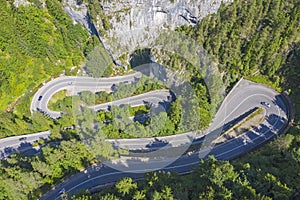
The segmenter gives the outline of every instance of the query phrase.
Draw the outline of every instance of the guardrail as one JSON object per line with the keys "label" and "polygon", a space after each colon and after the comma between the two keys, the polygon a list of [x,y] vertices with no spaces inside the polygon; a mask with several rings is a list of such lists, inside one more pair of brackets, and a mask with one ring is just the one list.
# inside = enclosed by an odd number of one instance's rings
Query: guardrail
{"label": "guardrail", "polygon": [[288,107],[288,111],[287,115],[288,117],[288,121],[287,125],[283,128],[281,134],[285,134],[292,125],[294,122],[296,110],[295,109],[295,104],[294,104],[289,96],[288,92],[286,91],[285,91],[282,93],[281,94],[283,98],[282,98],[284,102]]}

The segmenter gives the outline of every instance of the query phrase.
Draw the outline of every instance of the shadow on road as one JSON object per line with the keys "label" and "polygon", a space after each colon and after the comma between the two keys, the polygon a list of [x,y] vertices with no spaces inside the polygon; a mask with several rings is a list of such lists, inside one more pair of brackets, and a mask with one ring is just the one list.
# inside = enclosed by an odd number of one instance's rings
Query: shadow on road
{"label": "shadow on road", "polygon": [[[19,154],[22,156],[30,156],[38,154],[40,152],[40,148],[35,148],[30,142],[24,141],[19,144],[18,147],[7,147],[0,151],[0,160],[11,157],[11,155],[15,154]],[[47,140],[42,138],[39,139],[42,140],[43,140],[45,144]]]}
{"label": "shadow on road", "polygon": [[154,138],[154,141],[146,145],[147,148],[161,148],[167,146],[169,143],[163,140],[160,140],[156,138]]}
{"label": "shadow on road", "polygon": [[287,108],[281,96],[282,95],[276,95],[275,98],[275,100],[271,101],[276,105],[282,110],[285,112],[287,112]]}
{"label": "shadow on road", "polygon": [[254,112],[259,108],[257,107],[255,107],[253,108],[241,115],[215,129],[209,133],[208,134],[205,139],[207,141],[211,141],[217,138],[227,131],[235,125],[243,120]]}

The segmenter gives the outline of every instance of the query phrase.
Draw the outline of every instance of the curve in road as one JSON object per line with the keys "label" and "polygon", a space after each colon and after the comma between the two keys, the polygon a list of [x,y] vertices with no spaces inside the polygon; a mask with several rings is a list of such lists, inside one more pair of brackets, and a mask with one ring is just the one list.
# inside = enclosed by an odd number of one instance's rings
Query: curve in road
{"label": "curve in road", "polygon": [[[169,166],[162,168],[156,168],[156,162],[168,162],[165,160],[155,161],[151,159],[143,163],[144,167],[139,163],[139,169],[137,169],[134,162],[127,160],[122,172],[106,166],[96,166],[88,168],[85,172],[79,173],[61,184],[51,191],[44,195],[41,199],[54,199],[59,196],[59,192],[63,187],[67,193],[73,194],[79,190],[84,190],[93,188],[98,186],[99,188],[111,185],[123,177],[131,177],[134,179],[141,179],[144,172],[153,170],[174,171],[181,173],[187,173],[191,171],[193,167],[199,163],[200,159],[205,158],[212,155],[221,160],[226,160],[235,158],[260,146],[281,133],[288,123],[288,109],[279,93],[267,87],[246,80],[242,80],[239,84],[226,98],[219,109],[214,120],[211,125],[204,133],[208,141],[213,141],[218,135],[224,125],[234,121],[243,113],[254,107],[263,107],[262,102],[270,103],[270,107],[264,107],[266,114],[264,121],[256,127],[237,137],[219,145],[211,145],[205,146],[198,151],[189,156],[183,155]],[[140,139],[110,140],[120,147],[125,147],[142,148],[149,143],[149,139],[143,143],[144,138]],[[174,138],[179,141],[183,134],[160,138],[168,141],[168,138]],[[120,163],[115,164],[120,166]]]}
{"label": "curve in road", "polygon": [[118,84],[122,82],[131,83],[142,77],[142,74],[138,72],[124,76],[119,76],[107,78],[102,78],[80,77],[81,76],[75,77],[70,76],[60,77],[52,80],[47,83],[36,92],[31,102],[30,109],[31,113],[35,111],[40,111],[44,113],[50,117],[56,119],[61,117],[61,112],[53,111],[49,110],[47,106],[52,96],[56,93],[63,90],[67,90],[72,92],[73,94],[77,94],[78,92],[85,91],[99,92],[100,91],[111,91],[112,85]]}
{"label": "curve in road", "polygon": [[[107,140],[117,148],[125,148],[131,150],[149,150],[150,147],[154,150],[161,148],[149,145],[157,141],[163,141],[168,144],[163,148],[172,147],[176,147],[185,144],[189,145],[193,141],[190,139],[195,137],[194,143],[202,142],[203,141],[198,139],[204,136],[202,135],[207,135],[215,130],[219,130],[217,133],[220,133],[220,129],[223,126],[229,123],[238,117],[238,116],[252,108],[262,106],[261,101],[269,102],[272,106],[266,110],[269,117],[280,116],[287,124],[287,108],[278,93],[271,89],[261,85],[245,80],[241,80],[225,98],[209,128],[201,133],[195,136],[195,132],[184,133],[173,136],[150,138],[128,139],[111,139]],[[2,145],[3,148],[8,147],[16,147],[20,146],[19,137],[14,137],[10,139],[12,145],[9,146],[4,143]],[[142,98],[137,98],[141,102],[144,95],[150,98],[152,94],[156,94],[155,90],[154,92],[150,92],[148,96],[144,94],[142,95],[137,96]],[[158,98],[165,98],[169,95],[167,91],[163,91],[161,96],[160,94]],[[95,110],[107,107],[110,103],[107,103],[106,106],[101,105],[95,106]],[[116,103],[125,104],[130,100],[120,100]],[[66,86],[66,80],[70,81],[69,78],[63,77],[63,82]],[[279,114],[276,114],[276,108],[279,108]],[[138,77],[134,74],[128,78]],[[120,80],[116,78],[111,81]],[[50,84],[50,88],[52,88],[53,84]],[[42,93],[37,93],[36,97]],[[33,97],[32,106],[34,103],[34,99]],[[43,136],[38,133],[39,137]],[[49,136],[51,132],[47,132]],[[60,81],[60,77],[58,81]]]}

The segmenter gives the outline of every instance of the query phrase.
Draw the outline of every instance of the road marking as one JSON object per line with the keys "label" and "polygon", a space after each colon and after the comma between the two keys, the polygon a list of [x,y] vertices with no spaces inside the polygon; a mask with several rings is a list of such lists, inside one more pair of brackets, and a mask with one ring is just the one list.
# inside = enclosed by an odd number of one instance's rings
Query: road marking
{"label": "road marking", "polygon": [[96,179],[112,175],[115,175],[125,173],[132,173],[139,172],[143,173],[149,171],[166,170],[170,169],[186,167],[189,166],[194,165],[200,162],[200,159],[199,161],[190,163],[189,164],[185,164],[169,167],[161,169],[162,168],[151,168],[140,170],[132,170],[121,172],[112,172],[110,173],[97,176],[82,182],[79,184],[73,187],[66,191],[69,192],[78,187],[87,183]]}
{"label": "road marking", "polygon": [[[239,146],[238,146],[234,148],[220,154],[219,153],[217,157],[216,155],[216,158],[221,156],[227,153],[232,152],[232,151],[242,147],[245,145],[241,145]],[[251,140],[253,141],[257,140],[263,136],[265,137],[265,134],[270,131],[272,130],[269,129],[265,131],[261,134],[253,139]],[[260,144],[261,144],[266,141],[275,136],[272,135],[267,138],[265,138],[263,142],[259,143]],[[272,124],[271,124],[273,129],[274,128],[276,124],[277,124],[279,120],[280,122],[279,117],[277,117],[276,123]],[[239,136],[234,139],[236,142],[236,139],[246,134],[247,133],[252,131],[254,129],[252,129],[243,134]],[[279,107],[277,106],[276,105],[277,111],[276,115],[277,114],[279,114],[279,115],[276,116],[280,116],[280,113]],[[280,130],[283,126],[284,125],[286,124],[284,122],[281,127],[277,130]],[[274,135],[277,135],[276,132],[277,131],[274,131]],[[227,144],[229,143],[226,143],[223,145]],[[231,142],[233,142],[232,140]]]}

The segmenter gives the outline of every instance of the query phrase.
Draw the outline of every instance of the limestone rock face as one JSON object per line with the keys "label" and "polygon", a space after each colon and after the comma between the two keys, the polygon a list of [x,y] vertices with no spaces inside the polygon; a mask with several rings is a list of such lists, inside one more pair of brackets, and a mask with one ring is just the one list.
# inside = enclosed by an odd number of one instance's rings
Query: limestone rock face
{"label": "limestone rock face", "polygon": [[[129,53],[140,47],[150,47],[151,42],[159,36],[161,32],[168,30],[173,30],[177,27],[181,26],[185,24],[190,25],[194,25],[201,19],[209,14],[217,12],[222,2],[227,4],[233,0],[112,0],[110,1],[102,1],[102,15],[105,15],[109,25],[109,29],[105,30],[103,27],[103,19],[100,15],[95,23],[94,21],[97,30],[99,30],[101,39],[106,49],[112,54],[113,58],[117,61],[119,56],[125,53]],[[89,28],[88,22],[84,22],[89,18],[83,14],[86,13],[87,4],[76,5],[72,6],[75,2],[75,0],[65,0],[66,3],[65,8],[74,20],[83,23],[85,27]]]}
{"label": "limestone rock face", "polygon": [[80,23],[91,32],[89,26],[89,19],[87,11],[87,4],[81,3],[83,4],[78,5],[76,0],[65,0],[63,3],[64,9],[73,20],[75,24],[79,22]]}

